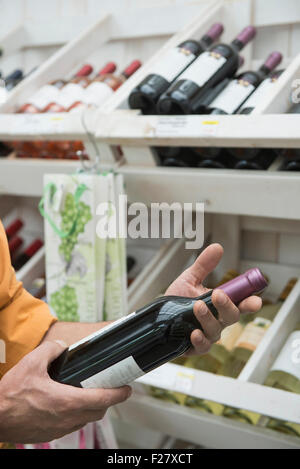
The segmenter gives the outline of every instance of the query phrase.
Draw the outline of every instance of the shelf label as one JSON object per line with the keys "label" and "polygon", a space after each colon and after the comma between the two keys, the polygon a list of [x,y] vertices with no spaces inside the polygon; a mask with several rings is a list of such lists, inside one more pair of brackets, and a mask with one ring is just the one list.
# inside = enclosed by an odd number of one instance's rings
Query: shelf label
{"label": "shelf label", "polygon": [[52,115],[50,116],[35,114],[33,115],[27,114],[25,115],[21,115],[15,116],[12,127],[11,132],[12,134],[31,135],[38,135],[59,133],[63,133],[65,129],[63,125],[62,125],[65,120],[63,116]]}
{"label": "shelf label", "polygon": [[219,121],[215,120],[202,120],[197,117],[188,116],[182,115],[184,116],[165,116],[159,117],[157,123],[155,131],[155,137],[164,137],[168,138],[177,137],[205,137],[216,136],[218,132],[219,128]]}

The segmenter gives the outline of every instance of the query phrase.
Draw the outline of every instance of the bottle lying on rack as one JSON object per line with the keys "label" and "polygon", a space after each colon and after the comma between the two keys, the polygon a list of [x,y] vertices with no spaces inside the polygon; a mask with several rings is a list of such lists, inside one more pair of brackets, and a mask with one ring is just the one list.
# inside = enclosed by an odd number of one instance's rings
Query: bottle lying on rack
{"label": "bottle lying on rack", "polygon": [[[219,149],[222,151],[218,152],[219,148],[215,147],[210,147],[212,148],[207,148],[207,152],[211,151],[212,156],[210,158],[209,156],[205,157],[202,156],[198,164],[198,168],[204,168],[225,169],[231,169],[235,168],[238,160],[227,151],[227,149]],[[203,149],[205,148],[201,148],[196,150],[200,150],[200,157]],[[215,149],[215,157],[213,155]]]}
{"label": "bottle lying on rack", "polygon": [[24,77],[23,71],[20,69],[16,69],[16,70],[6,77],[4,79],[7,91],[10,91],[22,81]]}
{"label": "bottle lying on rack", "polygon": [[207,51],[202,53],[178,78],[160,98],[157,104],[157,110],[159,114],[192,114],[197,107],[208,90],[214,87],[225,78],[234,76],[240,64],[239,52],[250,41],[254,38],[256,31],[254,27],[248,26],[234,39],[230,45],[224,44],[220,44],[213,46]]}
{"label": "bottle lying on rack", "polygon": [[180,168],[189,167],[197,167],[199,158],[193,151],[193,149],[186,147],[162,147],[157,149],[159,155],[160,161],[160,165],[167,167],[182,167]]}
{"label": "bottle lying on rack", "polygon": [[[52,106],[54,106],[57,99],[60,91],[63,87],[69,83],[66,79],[58,79],[54,80],[48,84],[43,86],[25,103],[21,106],[18,112],[21,113],[28,113],[32,114],[39,113],[43,112]],[[69,81],[76,80],[80,80],[84,77],[88,76],[92,73],[93,69],[91,65],[87,64],[80,68],[80,69]]]}
{"label": "bottle lying on rack", "polygon": [[247,324],[243,332],[237,341],[228,359],[224,364],[219,373],[225,376],[228,376],[233,378],[237,378],[252,355],[260,343],[273,321],[286,298],[293,288],[297,280],[293,278],[289,280],[288,284],[284,288],[275,304],[265,305],[257,315],[253,321]]}
{"label": "bottle lying on rack", "polygon": [[43,246],[43,242],[41,240],[37,239],[27,247],[25,251],[13,261],[13,266],[16,271],[20,270],[41,248]]}
{"label": "bottle lying on rack", "polygon": [[13,237],[15,237],[18,232],[23,228],[24,224],[22,220],[18,218],[17,218],[10,224],[5,229],[6,235],[9,242]]}
{"label": "bottle lying on rack", "polygon": [[255,170],[267,170],[275,160],[278,155],[273,149],[261,149],[257,156],[249,160],[247,159],[239,159],[234,167],[234,169]]}
{"label": "bottle lying on rack", "polygon": [[[280,170],[287,171],[300,171],[300,149],[292,148],[288,148],[290,149],[285,149],[280,152],[280,154],[284,159],[284,161],[280,169]],[[295,103],[288,112],[288,114],[300,114],[300,103]]]}
{"label": "bottle lying on rack", "polygon": [[203,52],[211,46],[213,42],[219,39],[224,29],[222,24],[216,22],[199,41],[190,39],[186,40],[173,49],[167,51],[157,64],[153,66],[151,73],[133,90],[129,96],[128,102],[131,109],[140,109],[143,114],[156,114],[156,104],[159,98],[169,87],[174,80]]}
{"label": "bottle lying on rack", "polygon": [[8,242],[11,259],[15,258],[16,254],[22,245],[23,245],[24,241],[21,237],[17,236],[15,236]]}
{"label": "bottle lying on rack", "polygon": [[[49,374],[53,379],[62,383],[81,387],[95,388],[99,387],[110,388],[118,387],[130,383],[142,375],[183,354],[191,347],[190,336],[192,331],[201,327],[193,312],[194,303],[200,299],[205,302],[213,314],[217,317],[217,312],[212,303],[212,290],[198,298],[188,298],[172,296],[159,298],[143,308],[73,345],[51,364]],[[259,269],[251,269],[242,275],[220,287],[232,300],[236,304],[254,293],[262,291],[268,284]]]}
{"label": "bottle lying on rack", "polygon": [[[259,68],[257,71],[248,71],[244,72],[230,82],[207,107],[205,113],[215,115],[220,115],[235,114],[242,105],[255,90],[269,73],[277,67],[282,60],[282,55],[277,51],[271,53],[263,64]],[[216,148],[204,147],[198,150],[205,157],[217,157],[221,152],[222,148]],[[199,114],[199,110],[194,110]]]}

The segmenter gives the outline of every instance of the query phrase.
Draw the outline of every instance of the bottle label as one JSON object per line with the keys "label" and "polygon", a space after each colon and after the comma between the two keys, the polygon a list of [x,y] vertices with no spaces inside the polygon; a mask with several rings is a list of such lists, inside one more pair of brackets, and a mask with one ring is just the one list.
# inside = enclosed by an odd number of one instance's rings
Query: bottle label
{"label": "bottle label", "polygon": [[136,315],[135,311],[134,313],[131,314],[127,316],[125,316],[102,328],[98,331],[90,335],[75,343],[71,346],[69,347],[69,351],[71,351],[82,345],[84,345],[91,341],[92,339],[101,337],[101,336],[105,334],[109,331],[111,331],[116,328],[121,324],[126,322]]}
{"label": "bottle label", "polygon": [[261,101],[267,97],[271,92],[275,83],[279,80],[275,78],[266,78],[257,89],[251,96],[243,105],[241,108],[241,110],[248,108],[254,108],[261,103]]}
{"label": "bottle label", "polygon": [[42,110],[49,104],[57,100],[59,95],[59,92],[58,88],[53,85],[46,85],[41,88],[29,99],[27,103],[32,105],[36,107],[37,109]]}
{"label": "bottle label", "polygon": [[241,323],[238,322],[228,327],[227,327],[222,331],[221,338],[217,343],[217,344],[221,345],[228,351],[229,351],[233,350],[234,346],[235,346],[238,339],[241,335],[243,331],[243,327]]}
{"label": "bottle label", "polygon": [[153,66],[151,73],[162,77],[170,83],[175,80],[178,75],[197,57],[193,53],[186,49],[180,47],[176,47],[166,53],[163,59]]}
{"label": "bottle label", "polygon": [[226,63],[227,59],[219,54],[215,52],[208,52],[208,51],[201,54],[188,69],[184,71],[182,75],[180,76],[180,80],[190,80],[197,84],[200,88]]}
{"label": "bottle label", "polygon": [[300,381],[300,331],[294,331],[289,337],[278,356],[273,365],[270,371],[282,371],[287,373],[299,379]]}
{"label": "bottle label", "polygon": [[84,90],[82,102],[87,105],[92,105],[99,106],[102,104],[110,97],[114,94],[114,92],[112,88],[106,84],[102,82],[95,82],[90,85]]}
{"label": "bottle label", "polygon": [[220,109],[228,114],[234,114],[237,110],[243,103],[251,94],[255,89],[254,85],[244,80],[240,79],[241,80],[235,79],[224,89],[210,105],[209,107],[212,108]]}
{"label": "bottle label", "polygon": [[263,338],[268,329],[272,325],[271,321],[267,320],[268,319],[258,317],[252,322],[247,325],[235,345],[235,348],[243,348],[251,351],[255,351],[258,346]]}
{"label": "bottle label", "polygon": [[146,373],[138,366],[136,362],[132,356],[131,356],[113,365],[91,377],[81,383],[82,387],[87,388],[115,388],[123,386],[131,383]]}
{"label": "bottle label", "polygon": [[67,110],[73,104],[77,101],[82,101],[82,99],[84,94],[84,90],[79,84],[71,83],[70,83],[65,86],[64,87],[59,94],[57,99],[56,102],[65,109]]}

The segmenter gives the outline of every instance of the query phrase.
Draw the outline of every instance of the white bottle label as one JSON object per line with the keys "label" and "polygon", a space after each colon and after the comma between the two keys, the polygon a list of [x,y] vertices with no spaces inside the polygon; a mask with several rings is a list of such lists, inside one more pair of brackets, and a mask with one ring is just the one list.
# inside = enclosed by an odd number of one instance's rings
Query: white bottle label
{"label": "white bottle label", "polygon": [[255,89],[254,85],[246,81],[242,80],[235,79],[223,90],[209,106],[211,108],[220,109],[228,114],[234,114],[237,110],[250,95]]}
{"label": "white bottle label", "polygon": [[114,94],[114,92],[112,88],[106,84],[102,82],[95,82],[90,85],[84,90],[82,102],[87,105],[92,105],[99,106],[102,104],[110,97]]}
{"label": "white bottle label", "polygon": [[271,371],[283,371],[292,375],[300,380],[300,331],[294,331],[289,337],[278,356],[271,369]]}
{"label": "white bottle label", "polygon": [[176,47],[165,54],[164,58],[157,63],[152,69],[151,74],[155,74],[161,76],[170,83],[170,82],[174,81],[179,74],[194,60],[196,56],[188,50],[180,47]]}
{"label": "white bottle label", "polygon": [[145,374],[143,370],[138,366],[136,362],[132,356],[131,356],[113,365],[93,376],[82,382],[81,383],[82,387],[87,388],[115,388],[123,386],[131,383],[137,379]]}
{"label": "white bottle label", "polygon": [[54,102],[57,100],[60,93],[59,89],[56,86],[52,85],[46,85],[41,88],[28,100],[28,104],[31,104],[37,108],[37,109],[42,110],[48,105],[52,102]]}
{"label": "white bottle label", "polygon": [[257,89],[251,96],[243,105],[241,109],[242,110],[246,108],[254,108],[258,105],[259,105],[262,100],[265,99],[272,90],[274,85],[277,81],[277,79],[267,78],[261,84]]}
{"label": "white bottle label", "polygon": [[103,335],[107,332],[112,330],[119,326],[122,323],[124,323],[131,319],[136,314],[135,312],[131,314],[126,316],[125,316],[102,328],[98,331],[90,335],[75,343],[71,346],[69,347],[69,351],[71,351],[82,345],[86,344],[91,340],[97,337],[97,338],[102,336]]}
{"label": "white bottle label", "polygon": [[200,88],[226,63],[227,59],[219,54],[212,52],[207,51],[201,54],[183,73],[180,77],[180,80],[190,80],[197,84]]}
{"label": "white bottle label", "polygon": [[67,110],[71,105],[78,101],[82,101],[84,93],[84,89],[78,84],[74,83],[70,83],[63,88],[59,94],[58,98],[56,102],[60,105],[65,109]]}

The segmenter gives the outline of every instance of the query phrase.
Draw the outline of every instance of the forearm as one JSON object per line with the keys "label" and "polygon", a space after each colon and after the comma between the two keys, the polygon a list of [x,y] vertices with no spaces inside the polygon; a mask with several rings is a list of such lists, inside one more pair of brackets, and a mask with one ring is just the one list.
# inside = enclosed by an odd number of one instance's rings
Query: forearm
{"label": "forearm", "polygon": [[65,342],[69,346],[89,335],[93,333],[106,326],[108,323],[104,322],[100,323],[74,323],[58,322],[52,325],[44,337],[42,342],[47,341],[51,341],[60,340]]}

